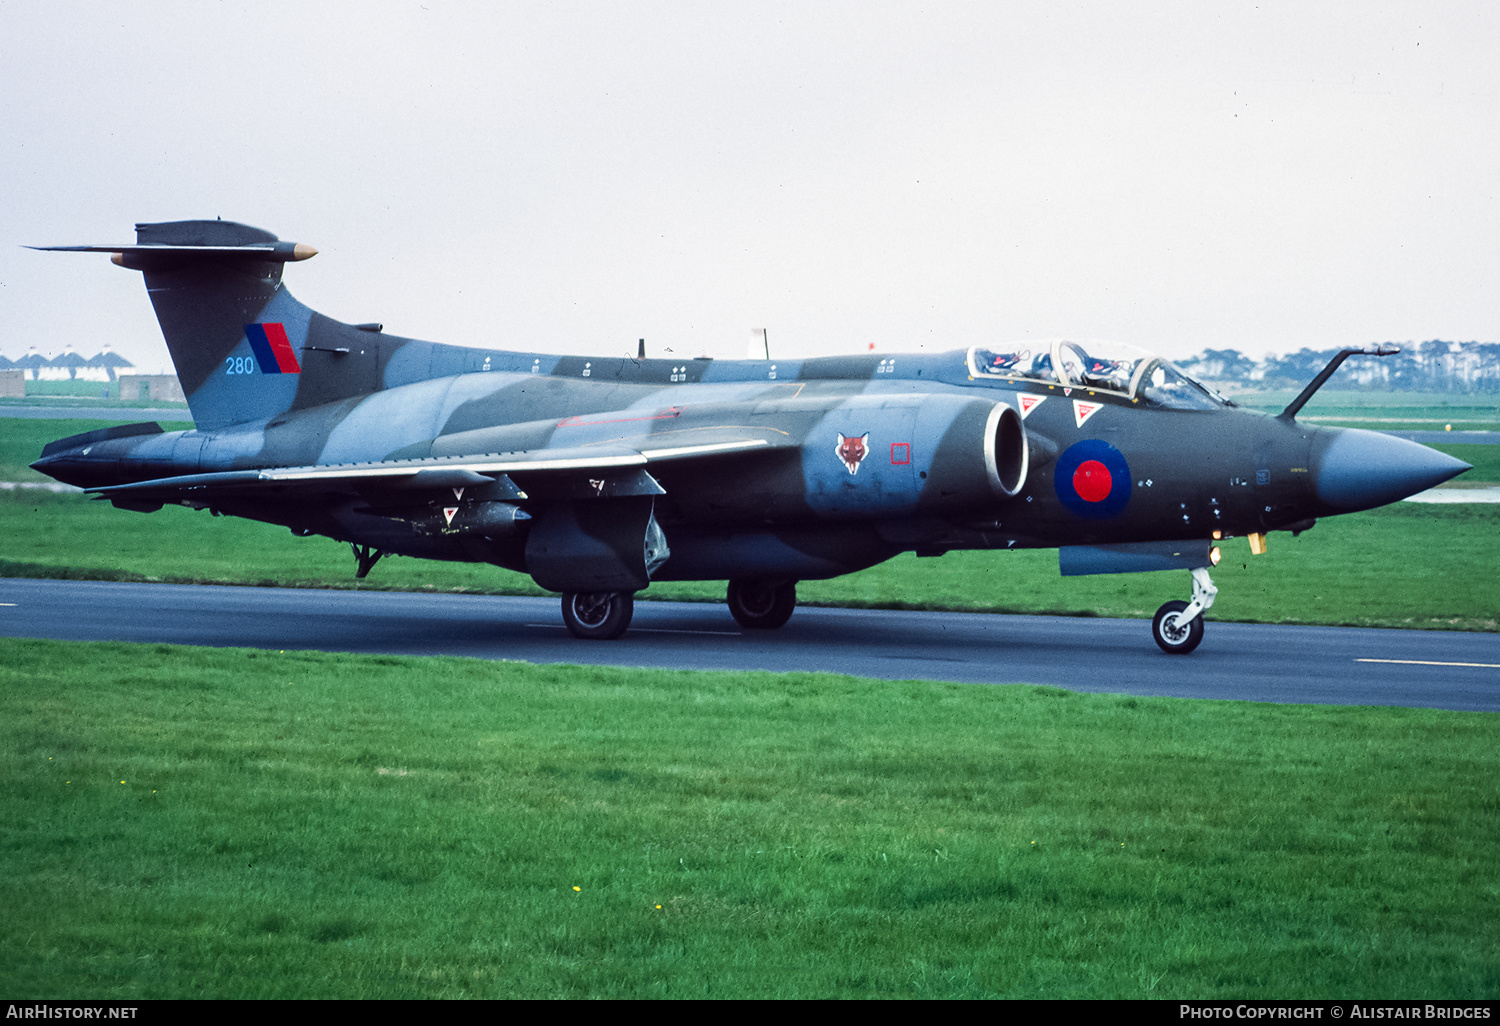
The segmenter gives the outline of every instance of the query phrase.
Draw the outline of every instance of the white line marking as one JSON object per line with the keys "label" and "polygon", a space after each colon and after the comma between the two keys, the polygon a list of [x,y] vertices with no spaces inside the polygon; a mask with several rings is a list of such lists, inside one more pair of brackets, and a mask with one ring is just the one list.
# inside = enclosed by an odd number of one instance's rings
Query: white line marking
{"label": "white line marking", "polygon": [[631,630],[647,633],[670,633],[702,635],[736,637],[740,636],[740,632],[696,630],[686,629],[643,628],[631,628]]}
{"label": "white line marking", "polygon": [[1357,662],[1373,663],[1440,666],[1483,668],[1495,668],[1500,669],[1500,664],[1475,663],[1467,662],[1452,662],[1412,660],[1365,658],[1355,658]]}
{"label": "white line marking", "polygon": [[[627,633],[669,633],[702,635],[736,637],[740,636],[740,632],[714,631],[682,629],[650,628],[630,627]],[[535,623],[526,623],[525,627],[566,630],[566,626],[559,624]]]}
{"label": "white line marking", "polygon": [[0,607],[13,607],[18,604],[15,603],[0,602]]}
{"label": "white line marking", "polygon": [[1433,488],[1408,497],[1402,501],[1421,503],[1432,503],[1455,504],[1465,503],[1474,504],[1480,503],[1491,504],[1500,503],[1500,487],[1481,487]]}
{"label": "white line marking", "polygon": [[56,493],[68,493],[83,492],[82,488],[66,484],[54,482],[24,482],[0,481],[0,490],[9,491],[20,489],[25,490],[38,490]]}
{"label": "white line marking", "polygon": [[768,445],[765,439],[748,439],[740,441],[648,450],[639,450],[648,459],[664,459],[679,456],[737,451],[741,449]]}

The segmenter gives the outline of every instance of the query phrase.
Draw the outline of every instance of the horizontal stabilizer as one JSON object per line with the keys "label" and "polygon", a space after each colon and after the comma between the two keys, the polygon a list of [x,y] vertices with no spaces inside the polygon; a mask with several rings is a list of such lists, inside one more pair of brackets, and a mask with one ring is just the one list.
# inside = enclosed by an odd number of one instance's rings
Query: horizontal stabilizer
{"label": "horizontal stabilizer", "polygon": [[57,246],[29,246],[25,248],[41,251],[64,252],[97,252],[114,254],[116,263],[132,269],[150,269],[149,264],[194,257],[239,257],[271,262],[289,262],[305,260],[317,254],[317,250],[308,244],[278,241],[235,245],[197,245],[141,244]]}
{"label": "horizontal stabilizer", "polygon": [[41,454],[42,459],[64,452],[101,442],[130,437],[163,433],[161,426],[154,422],[141,422],[98,429],[58,439],[45,445]]}

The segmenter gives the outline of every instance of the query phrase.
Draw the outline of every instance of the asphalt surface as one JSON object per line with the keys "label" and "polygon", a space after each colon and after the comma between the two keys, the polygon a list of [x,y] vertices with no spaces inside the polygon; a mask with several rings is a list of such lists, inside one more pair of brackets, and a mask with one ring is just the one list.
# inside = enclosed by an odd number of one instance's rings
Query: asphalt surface
{"label": "asphalt surface", "polygon": [[[555,599],[8,580],[0,582],[0,635],[81,640],[157,641],[216,646],[434,655],[688,669],[824,670],[885,679],[927,679],[974,683],[1036,682],[1086,691],[1296,703],[1390,705],[1500,711],[1500,636],[1466,633],[1209,623],[1204,645],[1189,657],[1168,657],[1156,650],[1145,621],[801,608],[786,627],[776,632],[742,632],[721,605],[638,602],[631,632],[617,642],[578,642],[565,632]],[[190,419],[184,408],[0,407],[1,417],[179,421]],[[1390,431],[1417,442],[1500,444],[1500,432]]]}
{"label": "asphalt surface", "polygon": [[615,642],[578,642],[563,628],[556,599],[0,579],[0,636],[486,658],[698,670],[831,671],[885,679],[926,679],[982,684],[1024,682],[1085,691],[1292,703],[1405,706],[1500,712],[1500,634],[1209,623],[1203,645],[1191,656],[1166,656],[1155,647],[1146,621],[1081,618],[799,608],[786,628],[770,632],[742,631],[722,605],[638,601],[631,631]]}

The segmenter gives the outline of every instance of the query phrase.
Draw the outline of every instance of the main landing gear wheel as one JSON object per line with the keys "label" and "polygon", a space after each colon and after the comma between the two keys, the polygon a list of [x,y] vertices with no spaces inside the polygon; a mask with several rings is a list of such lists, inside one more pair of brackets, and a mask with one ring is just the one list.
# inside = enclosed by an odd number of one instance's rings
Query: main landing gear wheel
{"label": "main landing gear wheel", "polygon": [[1202,613],[1185,622],[1180,617],[1190,604],[1180,600],[1173,600],[1162,605],[1155,615],[1152,625],[1153,636],[1160,649],[1169,654],[1187,654],[1197,648],[1203,637],[1204,629]]}
{"label": "main landing gear wheel", "polygon": [[607,593],[565,593],[562,597],[562,612],[565,625],[575,637],[588,640],[612,640],[621,636],[629,626],[633,615],[633,594],[624,592]]}
{"label": "main landing gear wheel", "polygon": [[741,626],[748,629],[773,629],[782,627],[790,618],[796,606],[796,581],[730,580],[728,587],[727,604],[732,615]]}

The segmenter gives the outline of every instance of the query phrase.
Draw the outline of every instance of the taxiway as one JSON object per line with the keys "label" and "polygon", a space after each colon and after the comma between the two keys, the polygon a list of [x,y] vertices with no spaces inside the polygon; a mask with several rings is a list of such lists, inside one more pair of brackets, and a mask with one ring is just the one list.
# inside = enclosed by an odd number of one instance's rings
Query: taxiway
{"label": "taxiway", "polygon": [[1407,706],[1500,712],[1500,634],[1223,623],[1209,622],[1203,646],[1190,656],[1166,656],[1152,643],[1147,623],[1136,620],[799,607],[788,626],[773,632],[742,631],[723,605],[637,601],[632,629],[617,642],[579,642],[565,631],[555,599],[461,595],[0,579],[0,636],[415,655],[429,655],[695,670],[829,671],[885,679],[923,679],[981,684],[1025,682],[1085,691],[1292,703]]}

